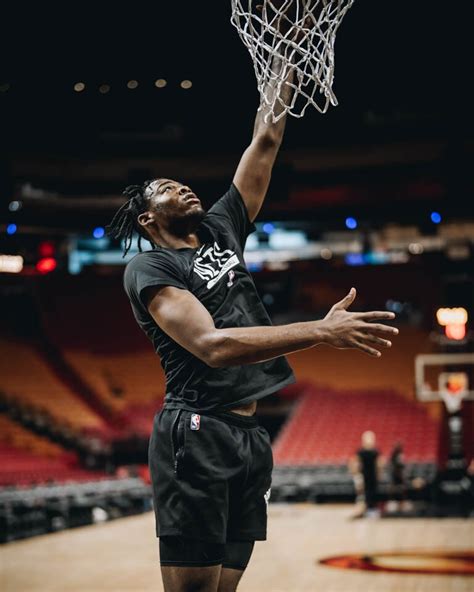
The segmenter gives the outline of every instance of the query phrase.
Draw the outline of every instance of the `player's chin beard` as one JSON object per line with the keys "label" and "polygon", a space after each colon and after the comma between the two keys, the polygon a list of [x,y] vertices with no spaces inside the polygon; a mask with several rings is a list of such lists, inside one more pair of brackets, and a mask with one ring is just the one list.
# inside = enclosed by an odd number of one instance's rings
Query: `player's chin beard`
{"label": "player's chin beard", "polygon": [[169,231],[176,236],[186,236],[195,231],[198,226],[207,213],[201,208],[194,208],[183,216],[173,219],[169,224]]}

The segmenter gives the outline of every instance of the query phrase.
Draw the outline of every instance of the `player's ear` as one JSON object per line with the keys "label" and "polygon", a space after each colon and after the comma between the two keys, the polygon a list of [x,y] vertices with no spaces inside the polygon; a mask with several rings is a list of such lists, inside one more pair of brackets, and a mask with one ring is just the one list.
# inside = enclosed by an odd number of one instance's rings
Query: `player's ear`
{"label": "player's ear", "polygon": [[154,217],[153,213],[149,211],[145,211],[139,215],[137,219],[139,224],[145,228],[154,222]]}

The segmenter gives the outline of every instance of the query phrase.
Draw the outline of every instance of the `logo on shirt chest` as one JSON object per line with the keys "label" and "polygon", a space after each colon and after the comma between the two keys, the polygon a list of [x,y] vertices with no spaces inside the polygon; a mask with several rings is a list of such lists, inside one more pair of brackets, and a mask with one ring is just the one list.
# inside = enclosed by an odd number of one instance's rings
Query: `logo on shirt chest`
{"label": "logo on shirt chest", "polygon": [[232,281],[234,277],[235,273],[229,271],[234,267],[239,264],[239,259],[235,252],[229,249],[221,250],[218,244],[214,241],[214,245],[207,248],[198,255],[194,260],[193,271],[206,282],[207,289],[211,289],[220,279],[228,274],[228,285],[232,285]]}

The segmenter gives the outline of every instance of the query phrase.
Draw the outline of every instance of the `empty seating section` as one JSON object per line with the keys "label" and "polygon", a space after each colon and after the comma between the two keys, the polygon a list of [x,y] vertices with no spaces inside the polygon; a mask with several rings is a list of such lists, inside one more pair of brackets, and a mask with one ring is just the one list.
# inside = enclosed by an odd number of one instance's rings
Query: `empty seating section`
{"label": "empty seating section", "polygon": [[434,347],[427,334],[418,329],[402,326],[399,334],[394,341],[394,347],[385,351],[380,359],[376,359],[360,352],[351,350],[336,350],[330,347],[322,346],[297,352],[288,356],[288,360],[292,366],[299,381],[309,382],[316,385],[345,390],[385,389],[389,386],[410,400],[414,399],[414,361],[417,353],[430,353]]}
{"label": "empty seating section", "polygon": [[103,421],[56,376],[33,345],[19,341],[8,340],[0,338],[0,388],[23,403],[33,405],[46,411],[59,423],[68,425],[75,429],[90,428],[100,429],[104,427]]}
{"label": "empty seating section", "polygon": [[0,487],[12,485],[26,485],[34,483],[44,483],[52,480],[56,482],[75,481],[85,481],[95,479],[101,476],[105,477],[105,473],[94,471],[90,471],[79,468],[72,460],[66,457],[50,458],[40,456],[0,444]]}
{"label": "empty seating section", "polygon": [[132,405],[146,405],[162,398],[165,391],[165,378],[158,358],[150,347],[148,351],[144,351],[124,353],[94,353],[85,350],[69,349],[63,352],[64,358],[67,362],[108,406],[115,411],[123,411]]}
{"label": "empty seating section", "polygon": [[124,412],[131,406],[148,406],[155,401],[155,408],[165,394],[165,377],[158,358],[154,352],[151,344],[136,323],[120,277],[77,277],[62,278],[58,286],[52,277],[50,283],[44,285],[41,295],[41,306],[44,330],[50,340],[62,353],[64,359],[112,412]]}
{"label": "empty seating section", "polygon": [[156,413],[160,410],[163,402],[163,399],[155,401],[152,401],[148,403],[138,404],[132,404],[128,406],[124,414],[127,420],[128,425],[132,426],[135,433],[145,436],[149,436],[152,430],[154,417]]}
{"label": "empty seating section", "polygon": [[300,400],[296,404],[296,409],[281,431],[274,444],[275,463],[282,465],[345,464],[360,446],[360,436],[364,430],[373,430],[377,436],[377,445],[383,456],[388,456],[395,442],[400,441],[404,446],[406,461],[413,463],[435,462],[438,451],[439,425],[435,420],[431,419],[421,404],[409,401],[393,391],[384,390],[372,391],[339,391],[308,386]]}
{"label": "empty seating section", "polygon": [[52,342],[62,350],[69,349],[79,349],[95,353],[127,352],[148,350],[151,346],[149,341],[137,325],[128,300],[123,288],[121,277],[109,276],[80,276],[61,276],[48,278],[41,286],[38,295],[44,330]]}
{"label": "empty seating section", "polygon": [[95,479],[103,474],[96,471],[90,471],[84,470],[79,467],[77,455],[64,449],[43,437],[37,435],[19,425],[4,414],[0,414],[0,487],[12,485],[28,485],[34,483],[44,483],[50,481],[61,482],[69,480],[76,481]]}
{"label": "empty seating section", "polygon": [[64,449],[46,438],[38,435],[26,429],[3,414],[0,414],[0,446],[11,448],[15,448],[24,451],[47,457],[56,458],[65,454]]}

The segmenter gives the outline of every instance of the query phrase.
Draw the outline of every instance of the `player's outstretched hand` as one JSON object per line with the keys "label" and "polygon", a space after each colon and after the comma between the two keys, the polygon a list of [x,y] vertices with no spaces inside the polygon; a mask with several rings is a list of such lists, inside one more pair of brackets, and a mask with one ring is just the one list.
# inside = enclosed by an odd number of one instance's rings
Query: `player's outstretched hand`
{"label": "player's outstretched hand", "polygon": [[352,287],[348,294],[340,301],[334,305],[324,319],[319,323],[325,337],[324,342],[337,348],[346,349],[358,349],[372,356],[380,357],[381,353],[378,348],[389,348],[392,344],[390,340],[382,337],[390,337],[399,333],[398,329],[381,323],[380,321],[396,318],[394,313],[385,311],[357,312],[351,312],[347,310],[356,297],[356,289]]}

